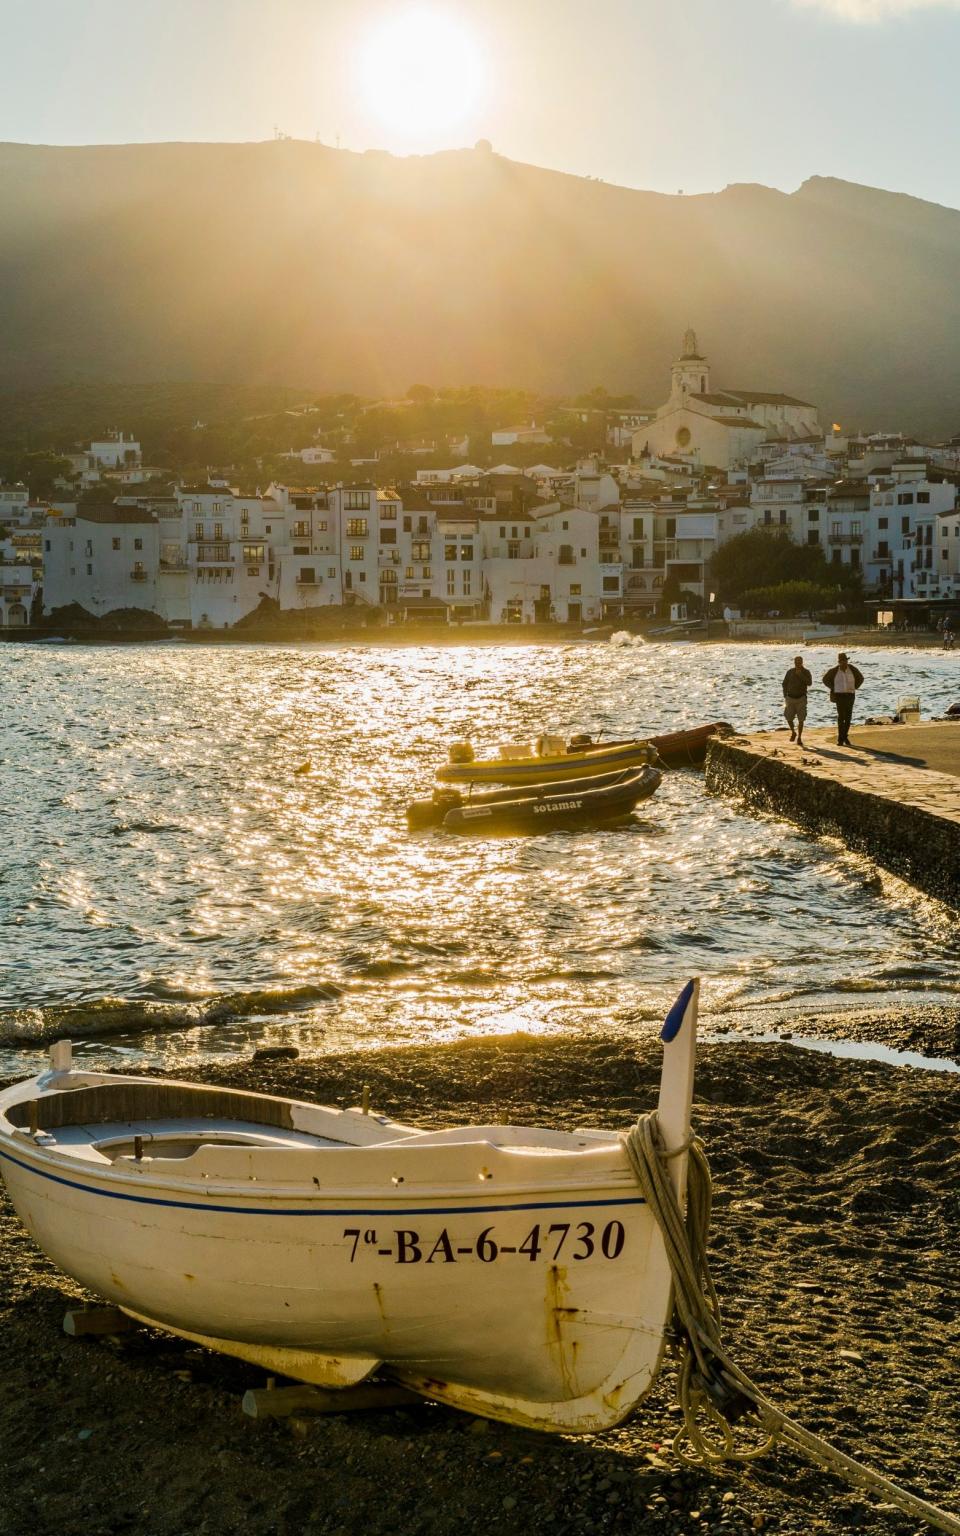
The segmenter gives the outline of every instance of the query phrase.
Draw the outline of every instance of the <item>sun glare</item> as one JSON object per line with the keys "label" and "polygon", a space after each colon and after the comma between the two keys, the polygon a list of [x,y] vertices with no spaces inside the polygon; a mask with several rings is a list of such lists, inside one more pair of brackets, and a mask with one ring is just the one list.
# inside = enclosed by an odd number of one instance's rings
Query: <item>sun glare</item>
{"label": "sun glare", "polygon": [[367,110],[392,139],[388,147],[410,147],[415,141],[424,148],[439,145],[446,135],[463,123],[480,100],[486,77],[484,54],[476,36],[460,19],[439,7],[415,6],[385,19],[366,39],[359,52],[359,82]]}

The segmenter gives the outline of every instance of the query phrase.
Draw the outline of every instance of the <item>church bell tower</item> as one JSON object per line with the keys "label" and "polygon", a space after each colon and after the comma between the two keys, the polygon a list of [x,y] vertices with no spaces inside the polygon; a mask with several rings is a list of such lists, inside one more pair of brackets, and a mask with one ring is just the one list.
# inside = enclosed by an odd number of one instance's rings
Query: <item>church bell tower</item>
{"label": "church bell tower", "polygon": [[710,388],[709,365],[706,359],[699,351],[696,333],[691,327],[684,332],[680,357],[673,363],[672,372],[671,404],[681,404],[688,395],[706,393]]}

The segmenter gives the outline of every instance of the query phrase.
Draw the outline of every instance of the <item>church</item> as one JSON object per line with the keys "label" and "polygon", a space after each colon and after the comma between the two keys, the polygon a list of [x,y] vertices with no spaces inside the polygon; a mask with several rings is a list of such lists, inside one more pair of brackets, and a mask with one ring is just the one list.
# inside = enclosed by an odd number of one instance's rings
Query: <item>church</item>
{"label": "church", "polygon": [[681,355],[673,364],[670,399],[633,436],[633,457],[640,457],[647,451],[658,456],[679,456],[713,468],[727,470],[756,460],[759,445],[773,441],[785,444],[823,439],[816,406],[788,395],[757,390],[711,389],[709,361],[700,353],[695,331],[689,328],[684,334]]}

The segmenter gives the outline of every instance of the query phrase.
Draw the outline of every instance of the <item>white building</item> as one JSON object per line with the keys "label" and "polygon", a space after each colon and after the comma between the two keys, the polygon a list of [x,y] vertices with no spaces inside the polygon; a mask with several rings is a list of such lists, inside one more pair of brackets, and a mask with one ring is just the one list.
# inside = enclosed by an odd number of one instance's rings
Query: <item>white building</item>
{"label": "white building", "polygon": [[135,608],[160,614],[158,587],[159,563],[159,527],[153,514],[138,507],[106,503],[78,507],[74,516],[49,516],[44,531],[43,607],[46,614],[76,602],[97,618],[117,609]]}
{"label": "white building", "polygon": [[[871,486],[864,568],[865,583],[870,589],[895,596],[926,595],[927,571],[933,577],[938,568],[932,557],[934,546],[932,532],[937,516],[953,511],[956,500],[956,488],[951,484],[928,481],[925,464],[901,460],[891,466],[889,475],[874,478]],[[924,547],[931,550],[931,561],[914,569],[914,552],[918,528],[921,522],[931,530],[931,540],[924,532]],[[914,592],[905,589],[922,576],[919,590]]]}
{"label": "white building", "polygon": [[780,393],[748,389],[711,390],[710,363],[699,351],[695,331],[688,329],[684,336],[681,354],[672,367],[671,395],[652,421],[644,424],[634,433],[633,450],[636,458],[645,452],[681,456],[702,464],[724,469],[754,461],[762,443],[823,442],[816,408],[808,402]]}

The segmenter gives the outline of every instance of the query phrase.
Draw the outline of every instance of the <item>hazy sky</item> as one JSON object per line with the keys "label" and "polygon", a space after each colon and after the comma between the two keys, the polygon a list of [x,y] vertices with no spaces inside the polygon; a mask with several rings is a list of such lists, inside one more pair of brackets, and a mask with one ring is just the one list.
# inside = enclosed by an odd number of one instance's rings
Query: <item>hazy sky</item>
{"label": "hazy sky", "polygon": [[61,144],[165,140],[253,140],[271,137],[276,126],[295,137],[407,154],[469,144],[484,136],[509,157],[660,191],[710,191],[735,181],[757,181],[791,190],[810,174],[828,174],[911,193],[960,208],[960,97],[955,78],[960,56],[960,0],[421,0],[91,0],[0,0],[4,89],[0,93],[0,139]]}

